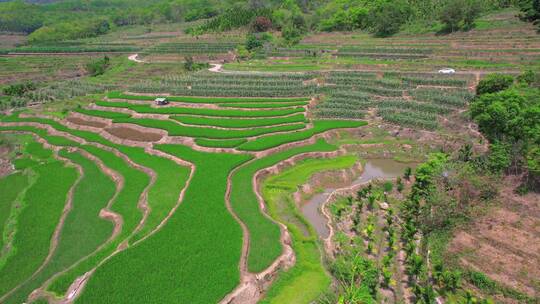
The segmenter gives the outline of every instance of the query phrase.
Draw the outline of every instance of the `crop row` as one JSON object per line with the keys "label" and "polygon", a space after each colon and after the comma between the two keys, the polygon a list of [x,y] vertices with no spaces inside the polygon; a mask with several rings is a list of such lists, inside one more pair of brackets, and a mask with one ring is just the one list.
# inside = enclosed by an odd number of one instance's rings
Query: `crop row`
{"label": "crop row", "polygon": [[92,46],[40,46],[24,47],[20,47],[13,49],[8,49],[0,50],[0,54],[17,53],[99,53],[128,52],[136,52],[141,50],[141,47],[131,46],[116,46],[112,45]]}
{"label": "crop row", "polygon": [[425,129],[432,130],[436,129],[438,125],[437,121],[421,119],[415,117],[411,117],[408,113],[400,112],[394,113],[386,113],[383,117],[383,119],[389,122],[404,126],[407,126],[415,128],[420,128]]}
{"label": "crop row", "polygon": [[277,134],[264,136],[257,138],[239,146],[237,149],[247,151],[262,151],[288,143],[305,140],[310,138],[315,135],[332,129],[349,128],[354,128],[366,125],[367,123],[363,121],[330,120],[317,120],[313,122],[313,127],[306,130],[283,134]]}
{"label": "crop row", "polygon": [[282,117],[270,118],[243,119],[241,118],[226,118],[222,119],[218,118],[211,118],[191,116],[172,116],[171,118],[188,125],[211,126],[226,128],[245,128],[260,127],[284,124],[293,123],[306,122],[306,117],[302,114],[297,114],[295,115]]}
{"label": "crop row", "polygon": [[462,79],[456,79],[444,77],[440,78],[428,78],[408,77],[402,77],[402,80],[406,83],[410,84],[411,85],[420,85],[443,86],[449,86],[464,87],[467,85],[467,81]]}
{"label": "crop row", "polygon": [[456,107],[460,108],[465,106],[471,99],[473,95],[467,91],[447,91],[432,89],[418,89],[411,92],[411,94],[416,100],[430,102],[443,105],[446,105],[450,107]]}
{"label": "crop row", "polygon": [[442,115],[447,114],[453,111],[453,109],[448,107],[435,104],[424,103],[405,100],[399,99],[392,100],[382,100],[375,103],[378,108],[389,108],[406,109],[419,112],[423,112],[437,114]]}
{"label": "crop row", "polygon": [[183,85],[179,86],[161,82],[144,82],[131,87],[130,90],[145,93],[161,93],[165,92],[178,95],[191,96],[238,96],[261,97],[278,97],[301,96],[309,96],[315,93],[315,86],[305,86],[301,84],[296,85],[276,86],[267,86],[263,84],[253,85],[228,85],[224,84],[212,85],[196,85],[191,86]]}
{"label": "crop row", "polygon": [[397,60],[412,59],[424,59],[429,57],[427,55],[419,54],[411,54],[399,53],[395,54],[379,53],[375,53],[353,52],[344,52],[340,51],[337,56],[346,57],[362,58],[379,59]]}
{"label": "crop row", "polygon": [[154,108],[149,105],[145,105],[133,104],[125,102],[115,102],[97,101],[95,105],[114,108],[126,108],[139,113],[166,114],[174,114],[197,115],[205,116],[228,117],[266,117],[285,116],[306,111],[302,108],[268,110],[238,110],[195,108],[173,107]]}
{"label": "crop row", "polygon": [[198,138],[194,140],[196,144],[203,147],[218,148],[233,148],[238,146],[246,142],[248,140],[244,139],[231,139],[219,140],[202,138]]}
{"label": "crop row", "polygon": [[160,44],[147,50],[148,53],[164,53],[187,54],[192,54],[196,55],[203,54],[210,54],[227,53],[227,52],[235,49],[238,43],[227,43],[223,42],[219,43],[200,43],[178,42],[171,42],[167,43]]}
{"label": "crop row", "polygon": [[[232,97],[197,97],[175,96],[164,96],[170,101],[175,102],[198,103],[236,103],[234,102],[244,103],[283,102],[290,102],[307,101],[310,99],[305,97],[281,98],[258,98]],[[108,98],[115,99],[138,100],[149,101],[153,101],[157,97],[161,96],[136,95],[126,94],[116,91],[114,91],[107,94]]]}
{"label": "crop row", "polygon": [[237,108],[286,108],[304,106],[308,105],[308,103],[306,102],[291,102],[269,103],[262,103],[258,102],[254,103],[242,103],[236,102],[238,103],[225,103],[219,104],[220,107]]}
{"label": "crop row", "polygon": [[405,85],[407,84],[397,79],[367,79],[363,78],[341,77],[331,76],[326,79],[327,83],[337,84],[341,85],[368,86],[372,86],[384,88],[395,89],[401,89],[407,86]]}
{"label": "crop row", "polygon": [[368,53],[383,53],[390,54],[420,54],[424,55],[433,53],[433,50],[428,48],[393,48],[371,47],[347,46],[338,48],[340,54],[341,52]]}

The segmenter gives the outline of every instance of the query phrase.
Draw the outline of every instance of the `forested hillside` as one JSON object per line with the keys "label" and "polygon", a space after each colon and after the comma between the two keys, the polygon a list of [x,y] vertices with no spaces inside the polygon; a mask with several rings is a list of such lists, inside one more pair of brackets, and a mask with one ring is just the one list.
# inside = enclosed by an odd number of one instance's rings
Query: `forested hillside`
{"label": "forested hillside", "polygon": [[264,16],[269,19],[268,27],[279,30],[292,41],[309,31],[337,31],[361,29],[367,30],[379,36],[390,36],[404,29],[413,32],[441,31],[446,32],[474,28],[474,21],[478,16],[487,12],[513,5],[519,5],[524,12],[523,18],[533,21],[538,18],[539,4],[537,0],[379,0],[375,1],[357,0],[282,0],[265,1],[257,0],[161,0],[143,1],[139,0],[87,1],[77,0],[55,1],[27,1],[17,0],[0,3],[0,31],[19,32],[30,35],[28,41],[34,43],[68,40],[98,36],[106,33],[115,27],[133,25],[143,25],[192,21],[212,18],[202,25],[189,29],[192,34],[199,34],[210,31],[222,31],[249,25],[258,17]]}

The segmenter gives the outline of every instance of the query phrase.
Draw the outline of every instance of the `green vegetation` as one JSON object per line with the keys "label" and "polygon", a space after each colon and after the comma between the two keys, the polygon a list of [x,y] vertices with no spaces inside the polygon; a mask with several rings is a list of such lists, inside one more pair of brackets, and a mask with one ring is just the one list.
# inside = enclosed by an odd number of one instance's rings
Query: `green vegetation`
{"label": "green vegetation", "polygon": [[106,207],[115,192],[115,186],[112,180],[101,171],[96,164],[77,153],[68,153],[64,151],[60,151],[59,155],[82,167],[83,176],[74,188],[72,204],[72,208],[65,219],[59,238],[58,244],[50,260],[40,272],[34,277],[19,288],[11,296],[6,299],[5,303],[20,303],[25,301],[26,297],[52,275],[70,266],[80,259],[91,253],[106,241],[113,231],[112,223],[99,217],[100,210]]}
{"label": "green vegetation", "polygon": [[[42,164],[32,167],[37,176],[35,183],[27,190],[22,201],[21,209],[16,219],[12,248],[9,254],[3,256],[1,263],[4,264],[0,271],[0,293],[4,295],[10,290],[25,281],[43,262],[49,252],[51,237],[58,223],[66,202],[68,192],[77,179],[76,169],[65,167],[63,163],[55,160],[49,160]],[[34,253],[29,256],[28,252]]]}
{"label": "green vegetation", "polygon": [[139,119],[131,118],[117,118],[112,121],[118,123],[130,123],[151,128],[156,128],[166,130],[170,136],[202,137],[212,139],[228,139],[250,137],[257,136],[270,133],[290,131],[300,130],[305,128],[305,124],[300,123],[287,125],[235,130],[229,130],[210,128],[185,126],[172,121],[153,119],[147,119],[143,118]]}
{"label": "green vegetation", "polygon": [[322,139],[316,142],[315,144],[291,149],[281,152],[273,154],[264,158],[258,159],[239,168],[232,177],[232,183],[230,197],[230,201],[234,211],[248,228],[250,235],[250,246],[248,260],[248,269],[252,272],[260,272],[269,266],[281,253],[282,249],[280,243],[280,231],[278,226],[263,216],[259,208],[259,204],[253,188],[252,179],[257,171],[274,165],[281,161],[285,160],[299,154],[310,152],[327,152],[335,150],[336,147],[328,144]]}
{"label": "green vegetation", "polygon": [[4,243],[4,233],[11,211],[15,204],[17,199],[22,195],[24,190],[29,186],[29,177],[25,174],[21,172],[16,172],[18,173],[13,173],[0,179],[0,192],[3,194],[0,198],[0,235],[2,238],[1,246],[3,249]]}
{"label": "green vegetation", "polygon": [[147,154],[143,148],[129,147],[115,144],[92,132],[70,129],[59,123],[50,119],[36,118],[21,118],[16,115],[5,117],[1,121],[30,122],[35,122],[51,126],[58,131],[66,132],[70,134],[90,142],[96,143],[116,149],[127,156],[134,162],[142,166],[154,170],[157,174],[157,179],[148,194],[148,202],[152,211],[146,221],[146,225],[136,234],[135,239],[139,239],[155,228],[177,203],[180,192],[184,185],[189,175],[189,170],[185,167],[178,165],[174,161],[159,157]]}
{"label": "green vegetation", "polygon": [[109,57],[105,56],[103,58],[92,62],[87,63],[86,67],[85,67],[87,72],[92,76],[98,76],[104,74],[106,70],[110,67],[110,61]]}
{"label": "green vegetation", "polygon": [[277,175],[269,177],[263,182],[262,193],[264,198],[268,205],[270,215],[275,219],[286,224],[292,235],[293,241],[292,247],[295,251],[297,260],[295,266],[290,270],[281,274],[277,281],[271,288],[262,303],[310,303],[325,291],[330,283],[330,278],[321,263],[320,251],[317,239],[317,234],[300,213],[292,197],[298,186],[306,183],[314,173],[324,171],[351,167],[358,159],[354,156],[344,156],[333,159],[309,159]]}
{"label": "green vegetation", "polygon": [[123,221],[122,225],[122,229],[118,236],[99,251],[86,259],[84,261],[55,279],[49,289],[59,294],[65,292],[70,284],[79,276],[88,271],[92,268],[105,257],[113,252],[119,243],[133,235],[142,217],[142,212],[138,209],[138,205],[140,197],[150,181],[150,177],[138,170],[133,168],[127,163],[111,152],[106,151],[90,145],[80,147],[100,159],[106,166],[119,173],[124,179],[124,186],[119,192],[110,209],[114,212],[122,216]]}
{"label": "green vegetation", "polygon": [[[490,303],[492,297],[503,301],[534,303],[533,295],[525,293],[538,287],[530,282],[530,249],[513,242],[527,236],[527,245],[537,241],[528,231],[534,211],[530,202],[540,187],[539,42],[534,23],[538,22],[538,0],[33,0],[0,1],[0,131],[10,134],[0,139],[0,300],[2,303],[45,302],[48,300],[27,301],[32,291],[41,286],[55,301],[64,301],[71,283],[86,273],[90,273],[84,289],[72,300],[78,302],[217,303],[245,278],[240,276],[245,267],[253,274],[266,269],[283,251],[279,222],[288,226],[297,263],[290,269],[277,274],[277,280],[263,290],[261,303],[400,303],[412,292],[417,303]],[[294,200],[339,184],[333,175],[321,178],[313,189],[297,189],[316,173],[335,169],[346,169],[344,177],[357,179],[350,168],[359,157],[390,158],[400,161],[428,159],[395,180],[375,181],[361,186],[357,193],[337,197],[326,206],[334,223],[333,256],[325,256],[316,233]],[[281,162],[285,164],[304,153],[345,151],[352,154],[334,159],[309,159],[264,180],[261,189],[254,189],[254,175]],[[460,243],[465,232],[480,245],[507,235],[505,246],[496,247],[502,252],[488,262],[481,250]],[[505,252],[523,260],[520,273],[508,271],[518,290],[500,280],[501,268],[514,267],[505,262]],[[117,127],[82,130],[73,119],[79,115],[105,119]],[[153,141],[152,136],[141,136],[141,142],[117,140],[130,138],[146,128],[176,137]],[[119,217],[122,229],[113,230],[110,216],[99,217],[104,207]],[[484,234],[485,224],[504,217],[497,233]],[[493,218],[496,211],[518,213],[519,222],[508,223],[508,216]],[[119,174],[114,182],[101,170],[100,164]],[[67,195],[72,188],[73,208],[64,210]],[[58,231],[58,243],[50,241],[62,218],[66,220]],[[63,163],[77,163],[85,173],[77,179],[77,169]],[[209,69],[210,62],[224,62],[223,70]],[[156,97],[166,97],[168,105],[155,105]],[[247,226],[249,240],[242,239],[241,224]],[[32,137],[39,137],[55,148],[46,148]],[[261,211],[258,191],[262,194],[267,214]],[[458,71],[452,75],[437,72],[445,67]],[[121,129],[119,124],[130,124],[135,131]],[[161,143],[192,143],[193,147]],[[248,247],[245,266],[242,255]]]}
{"label": "green vegetation", "polygon": [[258,102],[260,103],[223,103],[218,105],[221,107],[244,108],[281,108],[290,107],[305,106],[309,104],[306,102],[299,102],[277,103],[262,103]]}
{"label": "green vegetation", "polygon": [[110,119],[125,118],[129,118],[132,116],[131,115],[124,113],[119,112],[103,111],[93,110],[89,109],[77,108],[79,109],[74,109],[73,112],[75,112],[90,116],[94,116],[104,118]]}
{"label": "green vegetation", "polygon": [[302,114],[293,115],[284,117],[269,118],[251,119],[235,119],[231,118],[223,119],[201,117],[187,116],[172,116],[171,118],[180,122],[184,124],[193,125],[209,126],[213,126],[225,128],[247,128],[269,126],[282,124],[302,122],[306,122],[306,117]]}
{"label": "green vegetation", "polygon": [[480,130],[490,142],[490,153],[481,165],[496,173],[501,173],[513,166],[522,168],[526,170],[526,176],[521,190],[535,189],[540,183],[540,135],[540,114],[540,93],[538,88],[533,87],[526,82],[518,83],[511,88],[507,88],[512,85],[512,78],[505,79],[503,84],[499,81],[502,77],[496,76],[488,79],[483,87],[482,93],[471,102],[471,116],[478,124]]}
{"label": "green vegetation", "polygon": [[[176,303],[179,297],[191,303],[207,303],[216,302],[235,287],[239,279],[238,263],[240,258],[242,235],[240,227],[228,212],[223,201],[225,196],[227,176],[232,169],[250,159],[247,155],[207,153],[197,152],[185,146],[173,145],[158,145],[158,149],[194,163],[196,167],[194,175],[186,191],[184,201],[161,229],[143,242],[118,254],[103,264],[89,280],[84,292],[78,300],[79,303],[94,303],[105,296],[112,301],[136,301],[142,297],[148,299],[149,303]],[[135,273],[147,272],[146,276],[137,280],[132,279]],[[164,258],[168,261],[166,267],[162,267]],[[159,271],[146,272],[147,269],[159,269]],[[190,263],[185,263],[188,256]]]}
{"label": "green vegetation", "polygon": [[175,114],[198,115],[205,116],[228,117],[265,117],[284,116],[306,111],[302,108],[270,110],[255,110],[251,111],[235,110],[223,110],[199,108],[166,107],[160,108],[154,108],[148,105],[141,105],[124,102],[113,102],[99,101],[95,104],[99,106],[118,108],[126,108],[134,111],[138,113],[169,114]]}
{"label": "green vegetation", "polygon": [[[164,96],[170,101],[175,102],[198,103],[234,103],[232,102],[244,103],[282,102],[288,103],[293,102],[308,101],[310,98],[301,97],[279,98],[259,98],[237,97],[194,97],[172,96]],[[111,99],[141,100],[152,101],[158,96],[132,95],[125,94],[120,92],[110,92],[107,96]]]}
{"label": "green vegetation", "polygon": [[497,74],[491,74],[486,77],[480,81],[477,87],[476,91],[478,95],[482,95],[488,93],[495,93],[506,89],[510,87],[513,83],[514,79],[511,75]]}
{"label": "green vegetation", "polygon": [[196,140],[195,138],[195,143],[200,146],[206,147],[217,148],[233,148],[238,146],[246,142],[248,140],[244,139],[240,139],[220,140],[213,140],[202,138],[197,138]]}
{"label": "green vegetation", "polygon": [[279,146],[283,144],[304,140],[310,138],[315,135],[329,130],[343,128],[354,128],[366,125],[368,123],[361,121],[351,121],[329,120],[318,120],[313,122],[313,127],[306,130],[292,133],[284,134],[269,135],[258,138],[241,145],[238,148],[245,151],[260,151]]}

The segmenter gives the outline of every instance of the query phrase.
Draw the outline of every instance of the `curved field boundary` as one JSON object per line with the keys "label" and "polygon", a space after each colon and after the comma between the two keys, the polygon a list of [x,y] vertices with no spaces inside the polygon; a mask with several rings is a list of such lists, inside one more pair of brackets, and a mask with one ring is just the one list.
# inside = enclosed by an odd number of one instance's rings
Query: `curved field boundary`
{"label": "curved field boundary", "polygon": [[244,128],[261,127],[301,122],[303,123],[308,122],[303,114],[296,114],[291,116],[272,118],[256,118],[252,119],[232,118],[225,118],[221,119],[217,118],[211,118],[191,116],[171,116],[170,118],[178,121],[184,124],[188,125],[211,126],[226,128]]}
{"label": "curved field boundary", "polygon": [[176,204],[181,191],[184,187],[189,175],[190,170],[185,167],[178,164],[171,160],[149,154],[143,148],[126,146],[114,143],[93,132],[88,131],[71,129],[60,123],[52,119],[29,117],[23,118],[16,115],[2,118],[2,122],[24,123],[35,123],[38,127],[41,125],[48,125],[56,131],[63,132],[74,136],[83,139],[88,142],[97,143],[107,147],[115,149],[129,157],[134,162],[141,166],[149,168],[156,172],[158,176],[154,185],[148,195],[148,204],[152,211],[149,215],[146,221],[146,225],[137,233],[134,240],[142,238],[147,233],[153,230]]}
{"label": "curved field boundary", "polygon": [[305,124],[301,123],[287,125],[267,127],[235,130],[227,130],[203,127],[194,127],[184,126],[178,123],[171,121],[148,119],[124,118],[113,119],[113,123],[126,123],[138,125],[151,128],[166,130],[170,136],[199,137],[211,139],[229,139],[250,137],[259,136],[265,134],[279,132],[295,131],[305,128]]}
{"label": "curved field boundary", "polygon": [[347,158],[340,160],[336,159],[318,160],[312,160],[311,164],[305,161],[300,167],[290,167],[278,174],[264,179],[262,183],[262,194],[268,205],[270,215],[276,220],[286,225],[292,236],[292,246],[296,254],[296,264],[289,270],[280,274],[277,280],[270,288],[264,299],[260,303],[273,304],[288,303],[307,304],[312,302],[327,289],[331,282],[331,277],[322,264],[321,250],[318,241],[317,233],[299,211],[293,196],[299,186],[307,182],[314,173],[322,171],[345,168],[350,166],[353,159]]}
{"label": "curved field boundary", "polygon": [[113,99],[138,100],[147,101],[152,101],[159,97],[166,97],[170,101],[175,102],[198,103],[231,103],[235,102],[244,103],[281,102],[298,102],[309,101],[311,98],[301,97],[279,98],[261,98],[239,97],[190,97],[162,95],[158,94],[144,95],[127,94],[119,92],[110,92],[106,97]]}
{"label": "curved field boundary", "polygon": [[[86,256],[83,261],[55,275],[48,281],[52,281],[55,277],[62,276],[57,281],[69,286],[74,281],[76,277],[88,271],[94,267],[103,259],[112,254],[116,247],[144,223],[144,218],[141,220],[141,213],[135,209],[139,207],[146,217],[147,210],[146,203],[146,198],[148,189],[153,183],[155,179],[155,173],[145,168],[137,170],[138,166],[125,160],[111,152],[88,145],[81,145],[80,148],[84,150],[88,157],[98,157],[104,164],[120,173],[122,177],[129,177],[123,179],[123,186],[113,202],[115,203],[108,207],[113,212],[120,215],[123,220],[123,225],[121,231],[116,231],[117,238],[111,237],[111,239],[107,244],[90,255]],[[27,127],[17,127],[27,131],[32,131],[35,133],[46,133],[45,131],[37,128]],[[152,179],[149,184],[150,177]]]}
{"label": "curved field boundary", "polygon": [[[88,283],[78,302],[83,303],[93,303],[104,297],[113,302],[136,302],[143,297],[147,303],[153,303],[159,299],[159,303],[177,303],[178,299],[190,303],[209,303],[216,302],[237,285],[239,276],[238,263],[240,259],[242,238],[241,230],[225,207],[224,200],[227,184],[227,177],[233,168],[250,159],[248,155],[208,153],[198,152],[184,146],[176,145],[157,145],[157,149],[193,163],[196,169],[191,182],[186,191],[185,200],[162,228],[143,242],[117,255],[98,268]],[[139,281],[131,279],[141,273],[146,273]],[[149,273],[147,269],[160,269]],[[166,268],[162,267],[165,260],[168,264]]]}
{"label": "curved field boundary", "polygon": [[317,134],[325,132],[334,129],[354,128],[367,125],[367,122],[361,121],[331,120],[317,120],[313,122],[313,127],[307,130],[284,134],[271,135],[260,137],[239,146],[238,149],[244,151],[261,151],[277,147],[284,144],[308,139]]}
{"label": "curved field boundary", "polygon": [[[257,171],[252,180],[252,190],[254,189],[258,205],[263,215],[281,229],[281,237],[280,241],[284,249],[282,253],[270,266],[260,273],[253,275],[244,270],[246,274],[241,285],[240,285],[219,303],[223,304],[254,304],[258,302],[271,285],[281,271],[291,268],[296,263],[296,257],[291,245],[292,241],[290,233],[287,226],[277,221],[268,215],[265,201],[260,193],[259,186],[266,176],[276,174],[306,158],[323,158],[336,157],[345,153],[345,150],[334,150],[331,152],[307,152],[294,155],[271,166]],[[244,248],[241,269],[247,269],[247,259],[249,248],[249,237],[248,242],[244,241]],[[314,146],[318,144],[323,143],[328,146],[323,139],[319,139],[304,143]],[[300,149],[311,147],[309,146],[296,147]],[[300,152],[297,149],[289,149],[292,151]],[[281,150],[281,152],[289,152],[286,150]]]}
{"label": "curved field boundary", "polygon": [[164,107],[156,108],[149,105],[141,105],[124,102],[118,102],[96,101],[96,105],[98,106],[114,108],[122,108],[134,111],[138,113],[163,114],[179,115],[179,114],[207,116],[226,117],[271,117],[284,116],[298,113],[305,112],[304,108],[283,109],[263,110],[229,110],[198,108],[176,107]]}
{"label": "curved field boundary", "polygon": [[328,144],[322,138],[314,144],[290,149],[259,159],[257,159],[237,169],[231,179],[231,189],[230,200],[233,210],[245,224],[248,228],[250,235],[250,239],[249,254],[247,258],[247,268],[249,272],[258,273],[269,267],[277,258],[281,254],[283,249],[280,242],[281,234],[278,226],[262,214],[260,209],[252,180],[257,172],[261,170],[275,165],[280,162],[300,154],[311,152],[328,152],[336,150],[336,147]]}
{"label": "curved field boundary", "polygon": [[[56,244],[51,238],[57,230],[59,222],[70,203],[71,198],[70,194],[80,179],[75,168],[66,167],[63,162],[56,160],[50,160],[44,164],[38,164],[31,169],[37,174],[37,181],[25,192],[22,209],[17,219],[17,230],[12,243],[13,249],[11,255],[7,257],[6,262],[0,271],[0,294],[3,295],[23,282],[33,274],[46,260],[51,248]],[[33,251],[32,255],[24,254]]]}
{"label": "curved field boundary", "polygon": [[[141,155],[135,155],[139,157],[134,157],[134,151],[141,151],[146,158],[153,157],[155,160],[161,158],[144,154],[150,151],[145,151],[139,148],[125,147],[111,143],[104,139],[90,132],[73,130],[68,129],[64,126],[53,120],[40,118],[25,118],[11,117],[11,120],[35,121],[33,122],[25,122],[28,124],[35,124],[39,127],[47,126],[49,131],[52,131],[59,134],[62,132],[66,131],[66,134],[61,134],[74,139],[73,136],[70,132],[74,133],[78,136],[87,140],[99,142],[98,146],[103,144],[117,148],[126,152],[134,159],[141,158]],[[163,163],[163,167],[167,168],[173,175],[170,179],[162,178],[161,181],[162,185],[159,190],[154,187],[151,189],[156,189],[156,193],[160,194],[166,191],[165,195],[173,196],[177,188],[164,185],[166,184],[172,185],[182,181],[182,178],[177,178],[174,176],[181,176],[182,171],[178,172],[178,168],[182,169],[186,167],[173,165]],[[53,287],[56,292],[63,293],[71,283],[73,281],[64,280]],[[155,229],[149,228],[147,224],[144,228],[151,232],[155,231]],[[139,238],[141,238],[149,233],[139,232]],[[180,199],[174,201],[175,205]],[[34,122],[38,120],[41,124]],[[164,161],[169,161],[166,159],[161,159]],[[159,173],[164,173],[159,170],[158,169]],[[57,129],[63,130],[59,132]],[[150,197],[148,201],[152,201]]]}
{"label": "curved field boundary", "polygon": [[[123,187],[123,182],[114,172],[100,164],[95,164],[95,160],[91,160],[76,152],[69,153],[61,149],[58,153],[60,157],[74,163],[83,173],[73,192],[72,199],[60,222],[59,228],[53,237],[55,245],[51,250],[44,264],[25,283],[14,290],[4,298],[4,303],[19,303],[24,302],[29,294],[38,287],[52,275],[70,266],[97,249],[117,235],[121,225],[121,217],[118,222],[114,213],[105,212],[110,204],[116,199],[118,191]],[[111,225],[111,221],[115,222],[115,226]]]}

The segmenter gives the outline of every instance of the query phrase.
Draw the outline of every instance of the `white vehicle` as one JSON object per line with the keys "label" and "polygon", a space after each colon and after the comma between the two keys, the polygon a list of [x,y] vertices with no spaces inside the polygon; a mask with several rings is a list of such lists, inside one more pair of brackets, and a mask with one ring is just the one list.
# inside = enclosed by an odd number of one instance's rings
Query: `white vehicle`
{"label": "white vehicle", "polygon": [[445,68],[440,70],[439,69],[438,73],[443,74],[453,74],[457,72],[454,69],[450,68]]}

